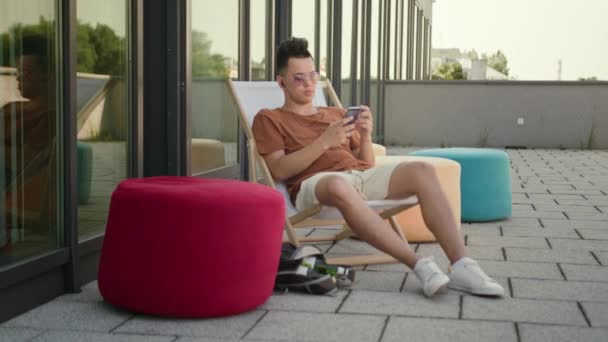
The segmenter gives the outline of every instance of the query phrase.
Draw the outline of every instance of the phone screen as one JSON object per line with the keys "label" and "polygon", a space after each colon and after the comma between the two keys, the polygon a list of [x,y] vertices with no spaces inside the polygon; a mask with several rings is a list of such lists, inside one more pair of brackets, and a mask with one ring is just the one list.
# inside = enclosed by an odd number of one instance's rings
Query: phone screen
{"label": "phone screen", "polygon": [[361,108],[359,107],[349,107],[345,116],[346,117],[352,116],[353,118],[353,120],[348,123],[350,124],[354,123],[357,119],[360,112],[361,112]]}

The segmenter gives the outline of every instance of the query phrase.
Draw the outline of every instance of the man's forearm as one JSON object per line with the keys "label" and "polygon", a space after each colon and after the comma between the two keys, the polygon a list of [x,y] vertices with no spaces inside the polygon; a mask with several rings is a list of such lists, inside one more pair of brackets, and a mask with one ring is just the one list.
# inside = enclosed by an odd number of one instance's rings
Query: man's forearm
{"label": "man's forearm", "polygon": [[371,137],[369,138],[363,138],[360,140],[359,155],[359,159],[366,161],[372,164],[373,166],[375,163],[375,157],[373,149],[373,145]]}
{"label": "man's forearm", "polygon": [[288,179],[304,171],[327,150],[327,149],[321,141],[318,140],[297,151],[287,155],[285,155],[275,161],[271,167],[274,179],[281,180]]}

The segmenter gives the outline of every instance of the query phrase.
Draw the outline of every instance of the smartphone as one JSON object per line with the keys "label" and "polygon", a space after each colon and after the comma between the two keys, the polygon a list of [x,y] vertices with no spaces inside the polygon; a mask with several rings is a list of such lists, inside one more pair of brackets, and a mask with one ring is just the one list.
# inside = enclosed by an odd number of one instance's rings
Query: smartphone
{"label": "smartphone", "polygon": [[356,121],[361,111],[361,107],[359,106],[355,106],[353,107],[348,107],[347,111],[345,115],[345,118],[352,116],[353,118],[354,119],[347,124],[354,124]]}

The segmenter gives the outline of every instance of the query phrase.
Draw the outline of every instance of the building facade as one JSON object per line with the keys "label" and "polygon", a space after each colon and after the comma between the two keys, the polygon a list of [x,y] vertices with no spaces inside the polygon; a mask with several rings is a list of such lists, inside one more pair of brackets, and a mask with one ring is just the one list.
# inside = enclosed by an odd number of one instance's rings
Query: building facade
{"label": "building facade", "polygon": [[319,72],[331,80],[344,105],[369,104],[376,114],[376,140],[383,141],[383,81],[429,79],[432,23],[432,0],[161,0],[29,0],[5,0],[0,5],[0,133],[4,146],[0,151],[0,191],[0,322],[65,293],[78,292],[81,285],[95,279],[111,194],[118,183],[126,178],[162,175],[184,175],[244,179],[248,167],[235,108],[225,80],[274,80],[274,50],[279,42],[291,36],[307,38]]}

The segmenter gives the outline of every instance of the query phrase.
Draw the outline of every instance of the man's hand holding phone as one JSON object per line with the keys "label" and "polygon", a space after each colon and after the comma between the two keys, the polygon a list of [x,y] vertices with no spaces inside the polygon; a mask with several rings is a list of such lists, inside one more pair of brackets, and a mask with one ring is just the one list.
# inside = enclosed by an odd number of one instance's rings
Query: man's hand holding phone
{"label": "man's hand holding phone", "polygon": [[[373,123],[372,116],[371,112],[367,106],[360,105],[355,107],[349,107],[345,115],[346,125],[354,125],[354,127],[360,134],[362,139],[371,139],[371,135],[373,128]],[[352,118],[351,121],[347,119]]]}
{"label": "man's hand holding phone", "polygon": [[361,106],[355,106],[353,107],[348,107],[347,111],[345,115],[345,118],[352,118],[349,122],[348,120],[346,124],[355,124],[358,118],[358,117],[362,110]]}

